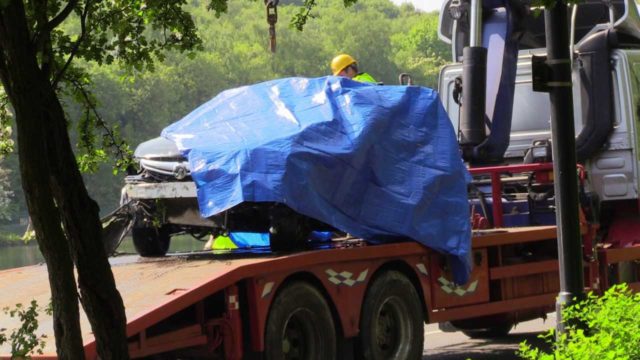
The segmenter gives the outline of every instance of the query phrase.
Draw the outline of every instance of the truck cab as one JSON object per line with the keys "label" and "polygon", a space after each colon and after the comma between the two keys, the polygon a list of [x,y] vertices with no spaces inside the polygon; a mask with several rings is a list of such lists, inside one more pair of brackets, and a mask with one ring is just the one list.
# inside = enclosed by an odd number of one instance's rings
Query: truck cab
{"label": "truck cab", "polygon": [[[638,186],[638,140],[640,88],[640,23],[636,3],[627,1],[613,1],[611,7],[600,1],[587,1],[573,7],[571,24],[573,84],[576,143],[579,164],[586,175],[582,190],[588,197],[594,213],[611,214],[637,212]],[[507,165],[547,162],[551,160],[551,147],[550,101],[547,93],[534,91],[535,61],[545,57],[544,17],[531,11],[524,13],[511,9],[510,17],[516,17],[517,27],[506,21],[508,29],[485,27],[484,41],[488,48],[485,130],[488,134],[485,143],[492,140],[504,149],[497,163]],[[465,33],[469,27],[462,18],[457,21],[452,18],[452,5],[468,9],[469,3],[450,1],[443,5],[440,22],[440,38],[451,44],[454,62],[441,70],[439,82],[440,96],[456,131],[460,133],[461,109],[464,100],[456,102],[455,94],[463,72],[461,60],[461,44],[469,37]],[[486,20],[505,11],[505,7],[491,9],[485,7],[483,15]],[[500,117],[497,110],[512,107],[511,118]],[[505,134],[492,134],[492,128],[505,132],[498,122],[510,122]],[[517,47],[517,57],[503,56],[511,47]],[[614,214],[603,226],[616,225]],[[503,90],[507,84],[512,82],[513,90]],[[547,211],[553,207],[553,201],[547,203]],[[509,70],[513,68],[513,76],[509,78]]]}

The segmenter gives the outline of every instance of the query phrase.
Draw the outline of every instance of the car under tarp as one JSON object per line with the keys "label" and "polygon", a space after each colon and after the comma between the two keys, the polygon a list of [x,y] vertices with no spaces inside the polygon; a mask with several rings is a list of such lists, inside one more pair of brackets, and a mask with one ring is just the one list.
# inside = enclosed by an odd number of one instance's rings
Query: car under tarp
{"label": "car under tarp", "polygon": [[224,91],[163,131],[161,135],[173,141],[188,159],[192,177],[196,184],[201,216],[208,217],[221,213],[244,202],[273,202],[285,204],[295,211],[371,242],[386,242],[412,239],[450,256],[456,282],[465,283],[470,270],[470,224],[467,194],[468,173],[461,160],[453,127],[434,90],[417,86],[390,86],[366,84],[339,77],[328,76],[317,78],[285,78]]}

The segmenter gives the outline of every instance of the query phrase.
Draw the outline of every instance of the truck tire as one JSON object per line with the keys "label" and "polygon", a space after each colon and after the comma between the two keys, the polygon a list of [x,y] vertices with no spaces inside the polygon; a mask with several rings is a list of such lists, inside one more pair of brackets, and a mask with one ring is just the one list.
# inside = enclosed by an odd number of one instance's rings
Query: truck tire
{"label": "truck tire", "polygon": [[491,326],[487,328],[477,329],[466,329],[461,331],[467,336],[472,339],[490,339],[503,337],[508,335],[514,324],[508,323]]}
{"label": "truck tire", "polygon": [[170,243],[170,233],[166,227],[154,228],[156,227],[134,227],[132,230],[132,237],[134,246],[138,254],[143,257],[161,257],[167,254]]}
{"label": "truck tire", "polygon": [[421,359],[423,351],[424,330],[422,305],[415,288],[409,279],[398,271],[388,271],[375,279],[367,291],[362,309],[360,324],[360,334],[357,341],[358,353],[362,359],[372,360],[395,359]]}
{"label": "truck tire", "polygon": [[271,306],[266,324],[265,339],[265,360],[272,360],[318,360],[335,359],[337,342],[333,317],[328,305],[323,296],[315,287],[303,282],[295,282],[287,286],[279,292]]}

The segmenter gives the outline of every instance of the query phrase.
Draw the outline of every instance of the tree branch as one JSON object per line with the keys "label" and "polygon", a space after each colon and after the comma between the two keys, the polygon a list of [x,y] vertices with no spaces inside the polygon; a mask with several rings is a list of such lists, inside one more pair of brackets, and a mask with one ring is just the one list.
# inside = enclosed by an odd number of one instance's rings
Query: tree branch
{"label": "tree branch", "polygon": [[[46,22],[46,6],[47,0],[44,0],[44,20],[39,20],[43,25],[39,26],[38,32],[34,41],[36,48],[40,50],[43,54],[47,54],[45,58],[49,60],[43,60],[42,69],[48,75],[52,68],[53,54],[53,50],[50,43],[50,37],[51,31],[61,24],[71,14],[75,7],[79,4],[79,0],[69,0],[66,6],[54,17],[50,21]],[[77,40],[73,45],[69,57],[60,71],[55,76],[52,82],[52,85],[55,89],[75,57],[79,49],[82,42],[85,38],[87,32],[86,21],[88,17],[89,10],[93,2],[92,0],[86,0],[84,8],[80,17],[81,31]]]}
{"label": "tree branch", "polygon": [[90,111],[96,119],[96,125],[104,132],[103,136],[108,138],[108,145],[115,154],[117,159],[116,163],[126,164],[131,163],[130,154],[127,150],[127,146],[125,142],[121,140],[111,128],[107,124],[101,116],[96,107],[96,105],[91,96],[85,88],[83,84],[72,78],[70,82],[81,94],[85,101],[87,107],[85,115],[88,116]]}
{"label": "tree branch", "polygon": [[92,2],[91,0],[87,0],[80,19],[81,30],[80,35],[77,40],[74,44],[69,56],[69,57],[62,68],[56,75],[52,83],[52,87],[56,88],[59,82],[70,65],[76,54],[86,34],[86,20],[88,16],[90,5],[91,7]]}
{"label": "tree branch", "polygon": [[46,2],[45,0],[44,15],[44,21],[42,21],[43,25],[39,27],[38,31],[34,38],[34,42],[36,49],[42,49],[44,46],[44,42],[47,41],[52,30],[61,24],[71,13],[77,4],[79,0],[70,0],[62,11],[49,21],[46,21]]}
{"label": "tree branch", "polygon": [[41,53],[41,69],[48,77],[53,66],[53,51],[51,43],[50,31],[46,31],[48,20],[47,12],[48,2],[47,0],[34,0],[32,4],[34,15],[36,22],[36,27],[34,30],[33,41],[37,52]]}
{"label": "tree branch", "polygon": [[70,0],[62,11],[48,22],[46,26],[43,29],[43,31],[49,32],[61,24],[70,14],[74,8],[78,4],[78,0]]}

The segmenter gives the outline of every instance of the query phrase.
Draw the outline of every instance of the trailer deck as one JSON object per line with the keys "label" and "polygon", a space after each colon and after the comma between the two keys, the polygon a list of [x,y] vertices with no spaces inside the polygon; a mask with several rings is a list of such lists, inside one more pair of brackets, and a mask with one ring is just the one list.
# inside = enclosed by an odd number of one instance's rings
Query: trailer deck
{"label": "trailer deck", "polygon": [[[220,259],[191,259],[181,256],[171,256],[164,258],[147,259],[136,256],[128,256],[124,259],[118,258],[112,266],[118,289],[125,304],[128,322],[127,327],[128,334],[134,334],[170,313],[180,311],[194,297],[205,296],[210,289],[221,289],[246,275],[248,268],[262,267],[267,263],[288,257],[264,256],[260,258]],[[37,301],[39,305],[44,306],[50,302],[50,293],[47,272],[45,264],[0,271],[0,278],[6,279],[0,282],[0,305],[12,307],[17,303],[28,304],[32,299]],[[39,319],[40,325],[40,332],[48,337],[44,351],[50,357],[55,358],[55,346],[52,319],[41,312]],[[94,341],[89,323],[83,311],[81,311],[81,325],[88,357],[93,357]],[[2,316],[2,328],[13,329],[20,326],[18,319]],[[10,349],[5,346],[0,349],[0,353],[6,356]]]}
{"label": "trailer deck", "polygon": [[[129,256],[111,258],[112,269],[126,308],[129,345],[132,357],[141,357],[178,348],[219,345],[223,340],[237,343],[239,348],[244,347],[241,322],[249,316],[251,325],[250,346],[256,352],[264,348],[263,328],[271,302],[280,285],[293,274],[308,273],[324,287],[335,304],[337,316],[341,321],[343,334],[348,338],[358,335],[359,308],[347,303],[363,299],[370,278],[382,267],[394,262],[410,266],[420,287],[428,321],[436,322],[467,318],[471,316],[489,316],[504,312],[552,306],[557,292],[557,259],[536,259],[522,263],[502,263],[501,252],[516,244],[554,241],[556,234],[555,226],[542,226],[474,231],[473,243],[475,267],[468,284],[460,286],[447,282],[442,266],[442,256],[415,242],[407,242],[379,245],[368,245],[359,240],[335,242],[323,249],[287,254],[273,254],[267,251],[247,252],[174,254],[166,257],[153,259]],[[0,271],[0,307],[13,307],[16,303],[28,304],[33,298],[42,306],[48,305],[50,295],[46,266],[38,265]],[[34,358],[55,358],[55,345],[51,319],[41,312],[39,333],[47,336],[45,354]],[[82,311],[81,322],[87,358],[96,359],[95,344],[88,321]],[[19,321],[3,314],[0,318],[2,327],[9,330],[19,327]],[[497,281],[503,284],[501,294],[490,294],[489,283]],[[240,303],[240,293],[258,299],[255,304]],[[225,345],[225,358],[242,358],[242,354],[235,353]],[[8,358],[10,349],[6,345],[0,349],[0,358]],[[210,315],[212,304],[223,309],[220,315]],[[195,320],[188,322],[174,320],[180,317],[190,317],[192,312]],[[538,288],[536,293],[523,292],[533,284]],[[213,294],[220,294],[215,300]]]}

